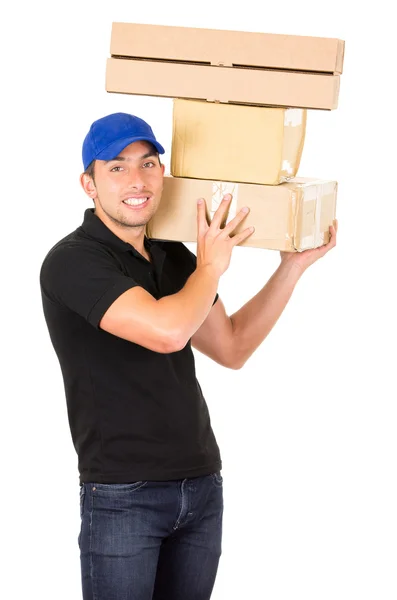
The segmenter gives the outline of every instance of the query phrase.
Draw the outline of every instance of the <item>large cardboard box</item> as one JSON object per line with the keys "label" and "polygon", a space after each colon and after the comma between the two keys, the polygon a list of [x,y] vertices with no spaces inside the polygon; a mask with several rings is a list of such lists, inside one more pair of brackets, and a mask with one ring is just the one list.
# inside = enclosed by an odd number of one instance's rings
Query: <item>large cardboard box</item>
{"label": "large cardboard box", "polygon": [[174,99],[172,144],[171,151],[171,175],[179,177],[209,179],[272,185],[277,185],[295,176],[298,170],[304,143],[307,111],[303,109],[289,109],[222,104],[199,101]]}
{"label": "large cardboard box", "polygon": [[270,68],[278,70],[292,70],[334,74],[342,74],[344,53],[344,41],[338,39],[291,35],[179,27],[116,22],[112,24],[111,47],[111,55],[135,58],[156,59],[182,62],[199,63],[220,66],[241,66]]}
{"label": "large cardboard box", "polygon": [[299,251],[320,246],[329,241],[329,228],[334,222],[336,210],[337,182],[303,178],[298,178],[278,186],[271,186],[179,178],[165,177],[162,197],[158,210],[147,226],[147,235],[155,239],[197,242],[197,199],[201,197],[205,198],[208,211],[208,220],[211,220],[225,193],[233,193],[233,198],[226,222],[230,221],[243,206],[250,206],[250,212],[234,233],[253,225],[256,231],[240,245],[244,246],[289,251]]}
{"label": "large cardboard box", "polygon": [[111,57],[107,60],[106,77],[106,91],[111,92],[174,98],[199,99],[216,102],[304,108],[330,110],[337,108],[340,82],[340,75],[333,75],[259,69],[218,67],[161,61],[137,60]]}

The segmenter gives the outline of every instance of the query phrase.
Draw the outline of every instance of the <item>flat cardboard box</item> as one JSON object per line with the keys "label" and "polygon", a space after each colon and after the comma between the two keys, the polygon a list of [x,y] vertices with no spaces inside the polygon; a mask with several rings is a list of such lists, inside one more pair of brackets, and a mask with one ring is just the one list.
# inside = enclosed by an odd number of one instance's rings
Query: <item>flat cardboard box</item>
{"label": "flat cardboard box", "polygon": [[236,31],[166,26],[116,22],[112,24],[111,47],[111,55],[135,58],[156,59],[181,62],[200,63],[218,66],[237,66],[260,67],[282,70],[292,70],[338,74],[342,74],[344,54],[344,40],[329,38]]}
{"label": "flat cardboard box", "polygon": [[205,198],[209,223],[225,193],[233,193],[233,198],[226,222],[230,221],[243,206],[250,206],[250,213],[236,229],[235,233],[253,225],[256,231],[239,245],[243,246],[288,251],[299,251],[320,246],[329,241],[329,228],[334,222],[336,210],[337,182],[304,178],[295,178],[291,181],[277,186],[271,186],[179,178],[165,176],[164,187],[161,201],[156,213],[147,226],[147,234],[150,238],[186,242],[197,242],[197,198]]}
{"label": "flat cardboard box", "polygon": [[217,67],[167,62],[111,58],[107,60],[106,79],[106,91],[111,92],[174,98],[199,99],[217,102],[245,104],[331,110],[337,108],[339,91],[340,76],[297,72],[256,69]]}
{"label": "flat cardboard box", "polygon": [[171,152],[171,175],[181,177],[229,181],[271,185],[277,185],[296,176],[301,158],[304,143],[307,113],[305,109],[274,108],[213,103],[202,101],[175,99],[174,103],[173,118],[173,130]]}

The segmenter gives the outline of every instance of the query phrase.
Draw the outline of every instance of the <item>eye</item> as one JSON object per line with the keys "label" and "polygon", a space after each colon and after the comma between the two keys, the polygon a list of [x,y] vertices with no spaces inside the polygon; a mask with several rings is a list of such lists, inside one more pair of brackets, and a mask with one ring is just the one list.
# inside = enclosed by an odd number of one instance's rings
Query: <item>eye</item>
{"label": "eye", "polygon": [[122,167],[120,166],[116,166],[112,168],[111,171],[112,172],[119,172],[119,170],[122,170]]}
{"label": "eye", "polygon": [[155,166],[155,163],[152,161],[147,161],[149,162],[145,162],[143,165],[144,168],[148,167],[150,168]]}

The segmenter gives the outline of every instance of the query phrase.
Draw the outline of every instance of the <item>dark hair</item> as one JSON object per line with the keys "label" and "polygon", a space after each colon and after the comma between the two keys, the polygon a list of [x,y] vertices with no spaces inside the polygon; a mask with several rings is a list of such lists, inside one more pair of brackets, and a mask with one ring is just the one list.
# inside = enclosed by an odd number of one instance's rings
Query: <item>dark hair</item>
{"label": "dark hair", "polygon": [[95,185],[94,172],[95,164],[96,160],[94,159],[89,165],[85,171],[83,173],[91,177]]}

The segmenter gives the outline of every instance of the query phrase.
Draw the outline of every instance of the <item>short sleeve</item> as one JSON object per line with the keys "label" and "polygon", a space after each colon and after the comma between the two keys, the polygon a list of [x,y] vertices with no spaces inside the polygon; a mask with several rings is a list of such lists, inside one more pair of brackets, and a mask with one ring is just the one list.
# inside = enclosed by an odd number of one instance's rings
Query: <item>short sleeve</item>
{"label": "short sleeve", "polygon": [[75,312],[85,319],[97,328],[103,316],[114,301],[126,291],[138,285],[134,279],[124,274],[116,258],[104,248],[87,245],[73,244],[68,244],[55,247],[46,257],[41,268],[40,279],[42,294],[50,301]]}

